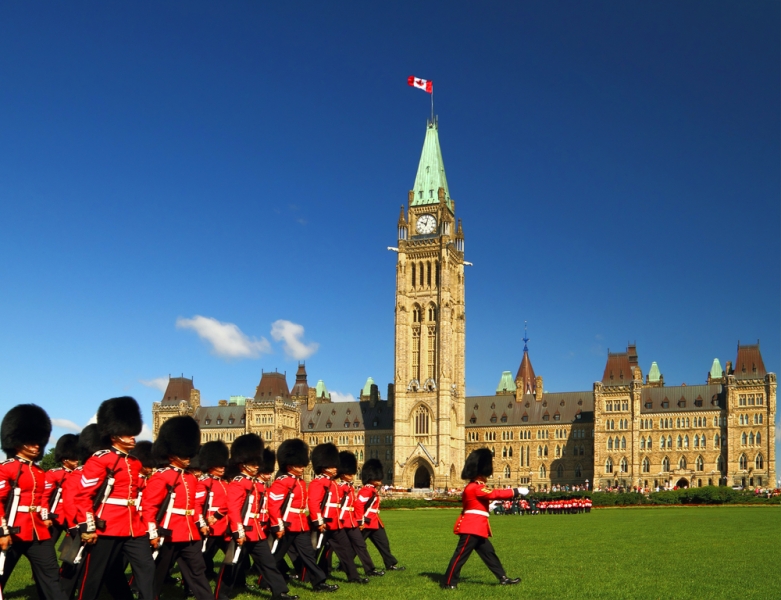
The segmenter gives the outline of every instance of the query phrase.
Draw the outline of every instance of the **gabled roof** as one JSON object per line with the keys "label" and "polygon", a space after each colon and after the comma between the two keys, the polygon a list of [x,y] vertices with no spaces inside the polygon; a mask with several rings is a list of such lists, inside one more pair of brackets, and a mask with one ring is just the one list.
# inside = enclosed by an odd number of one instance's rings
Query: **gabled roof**
{"label": "gabled roof", "polygon": [[438,203],[438,189],[443,187],[447,205],[452,212],[452,204],[449,192],[438,136],[438,124],[429,120],[417,173],[412,191],[414,195],[411,206],[418,206]]}
{"label": "gabled roof", "polygon": [[[721,384],[707,384],[703,385],[654,387],[643,388],[641,394],[641,414],[659,414],[711,410],[720,411],[725,405],[725,393]],[[697,406],[697,401],[701,401],[702,406]],[[651,408],[645,406],[650,402]],[[667,407],[663,406],[666,400]]]}
{"label": "gabled roof", "polygon": [[[301,417],[301,429],[302,433],[323,432],[328,432],[335,435],[378,430],[393,430],[393,408],[385,401],[378,401],[373,408],[368,402],[344,402],[322,403],[315,404],[312,410],[302,410]],[[345,428],[345,422],[350,426]]]}
{"label": "gabled roof", "polygon": [[738,345],[738,352],[734,367],[734,376],[738,379],[754,379],[763,378],[767,374],[761,354],[758,342],[756,345]]}
{"label": "gabled roof", "polygon": [[[577,392],[545,393],[541,402],[537,401],[532,394],[525,394],[518,403],[513,395],[477,396],[465,398],[466,428],[529,425],[545,425],[589,423],[593,422],[593,391]],[[506,421],[502,420],[506,415]]]}
{"label": "gabled roof", "polygon": [[183,400],[189,401],[190,397],[190,393],[194,388],[193,381],[191,378],[179,377],[169,377],[168,383],[161,402],[162,405],[176,405]]}
{"label": "gabled roof", "polygon": [[236,428],[243,431],[245,427],[244,419],[245,417],[245,406],[212,406],[210,407],[199,407],[193,416],[201,429],[228,428]]}

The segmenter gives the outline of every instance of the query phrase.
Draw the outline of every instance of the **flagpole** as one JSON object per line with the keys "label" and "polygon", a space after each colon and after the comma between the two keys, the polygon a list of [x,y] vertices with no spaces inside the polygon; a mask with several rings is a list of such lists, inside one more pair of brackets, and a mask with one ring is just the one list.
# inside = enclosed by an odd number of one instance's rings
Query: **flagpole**
{"label": "flagpole", "polygon": [[433,85],[432,83],[431,100],[431,119],[432,125],[434,122],[434,98],[433,89]]}

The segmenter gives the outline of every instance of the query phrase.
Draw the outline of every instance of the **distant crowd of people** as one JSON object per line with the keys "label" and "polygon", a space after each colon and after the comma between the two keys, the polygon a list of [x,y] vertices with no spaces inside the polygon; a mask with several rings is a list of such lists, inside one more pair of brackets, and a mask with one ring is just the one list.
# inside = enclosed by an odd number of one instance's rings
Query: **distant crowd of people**
{"label": "distant crowd of people", "polygon": [[574,514],[586,512],[590,512],[592,506],[592,502],[590,498],[557,499],[551,500],[537,500],[534,498],[524,499],[506,500],[502,502],[496,502],[492,507],[494,514],[501,515],[524,515],[528,514],[532,515],[541,514]]}

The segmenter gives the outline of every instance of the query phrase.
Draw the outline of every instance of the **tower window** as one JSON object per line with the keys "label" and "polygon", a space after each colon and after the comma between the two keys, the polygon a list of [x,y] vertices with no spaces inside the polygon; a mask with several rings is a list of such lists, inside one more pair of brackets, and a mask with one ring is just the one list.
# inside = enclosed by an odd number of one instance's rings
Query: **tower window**
{"label": "tower window", "polygon": [[428,410],[424,406],[420,406],[415,413],[415,435],[428,435],[430,427],[430,416]]}
{"label": "tower window", "polygon": [[433,190],[429,190],[429,198],[433,198]]}
{"label": "tower window", "polygon": [[412,287],[415,287],[416,281],[416,264],[413,262],[411,266],[411,283]]}
{"label": "tower window", "polygon": [[420,190],[419,193],[419,199],[423,199],[423,190]]}

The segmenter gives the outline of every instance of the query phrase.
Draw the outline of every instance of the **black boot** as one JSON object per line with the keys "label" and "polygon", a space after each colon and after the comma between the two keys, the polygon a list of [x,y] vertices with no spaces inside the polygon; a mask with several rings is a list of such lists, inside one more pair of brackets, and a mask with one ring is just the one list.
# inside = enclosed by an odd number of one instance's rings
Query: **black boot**
{"label": "black boot", "polygon": [[398,564],[387,567],[387,570],[392,571],[403,571],[407,568]]}
{"label": "black boot", "polygon": [[507,576],[503,576],[499,579],[499,583],[502,585],[512,585],[517,584],[521,582],[521,578],[508,578]]}
{"label": "black boot", "polygon": [[385,574],[386,573],[382,570],[378,569],[374,569],[366,572],[365,574],[368,576],[384,576]]}
{"label": "black boot", "polygon": [[335,584],[329,584],[324,582],[312,587],[314,592],[333,592],[339,589],[339,586]]}
{"label": "black boot", "polygon": [[349,583],[366,584],[370,583],[368,578],[360,578],[360,577],[356,579],[348,579],[347,582]]}

